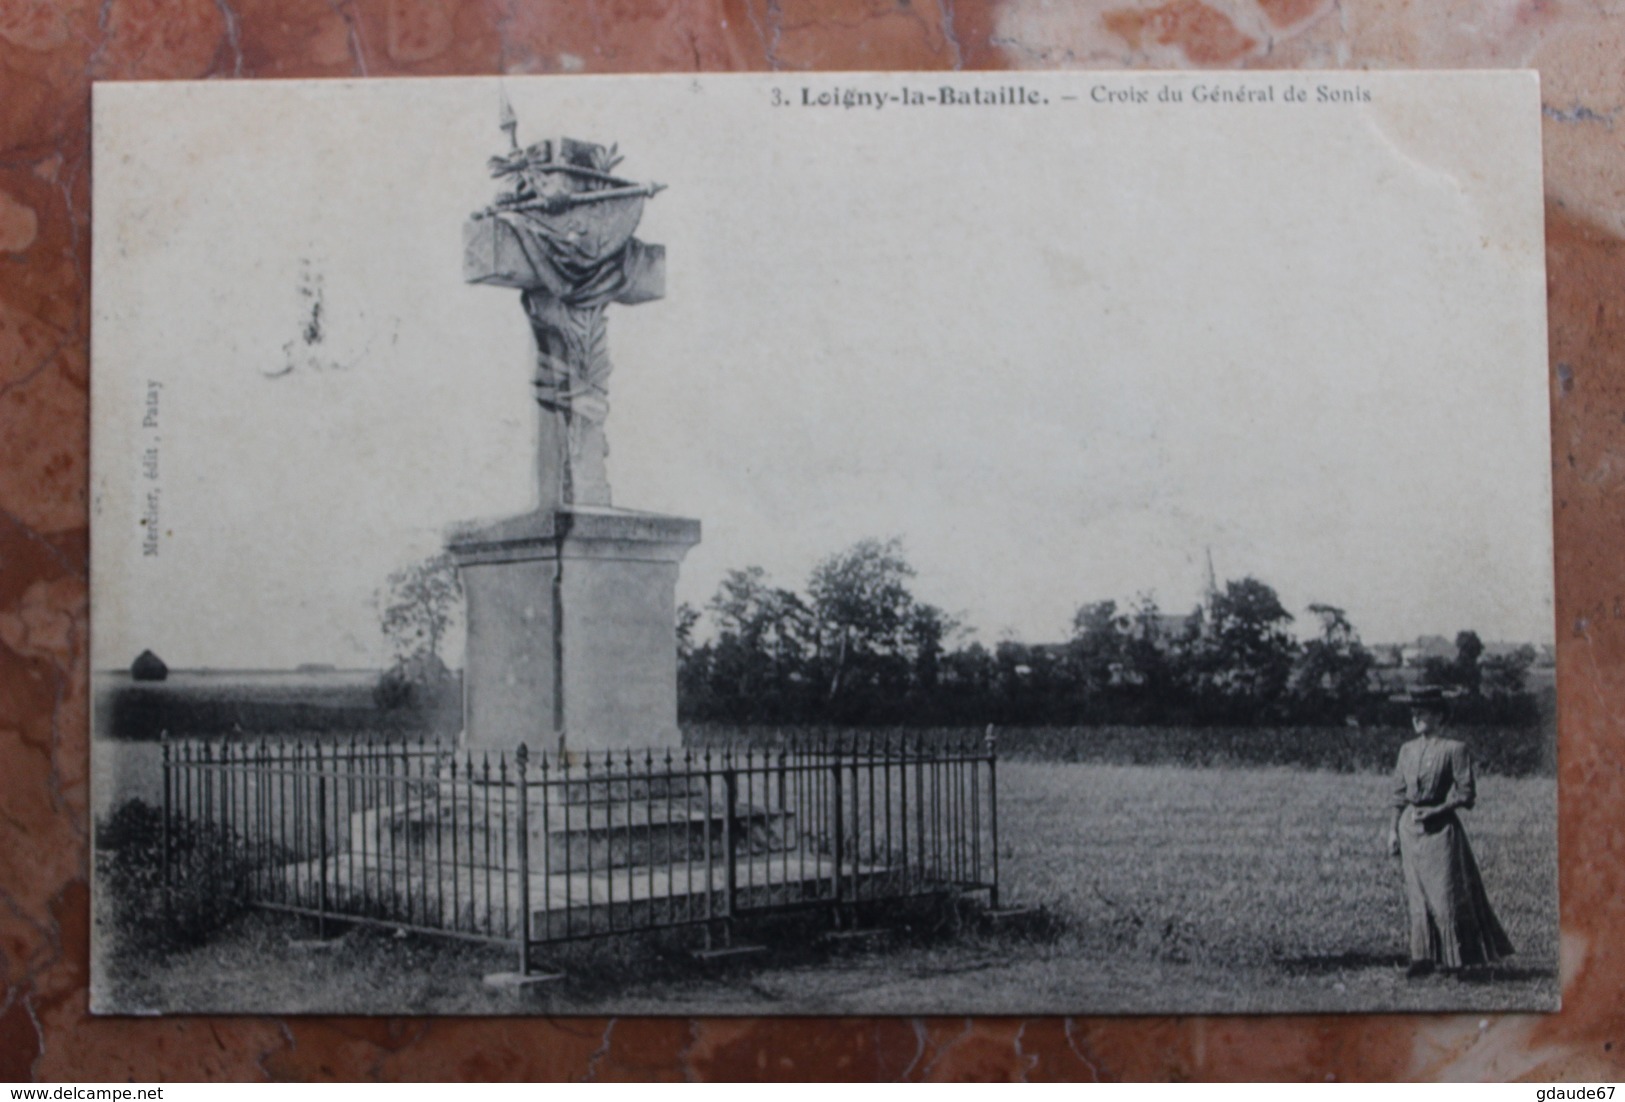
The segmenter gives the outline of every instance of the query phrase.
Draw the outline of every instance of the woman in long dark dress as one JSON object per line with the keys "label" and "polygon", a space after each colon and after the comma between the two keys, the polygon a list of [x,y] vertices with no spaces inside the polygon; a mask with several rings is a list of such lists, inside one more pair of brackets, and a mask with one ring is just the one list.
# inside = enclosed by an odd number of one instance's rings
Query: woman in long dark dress
{"label": "woman in long dark dress", "polygon": [[1424,975],[1436,969],[1448,971],[1493,963],[1513,953],[1513,947],[1492,910],[1457,810],[1473,808],[1476,796],[1472,760],[1465,743],[1441,736],[1447,720],[1447,705],[1442,689],[1419,687],[1400,699],[1411,704],[1415,738],[1401,746],[1394,776],[1393,813],[1388,839],[1389,851],[1401,859],[1409,919],[1410,976]]}

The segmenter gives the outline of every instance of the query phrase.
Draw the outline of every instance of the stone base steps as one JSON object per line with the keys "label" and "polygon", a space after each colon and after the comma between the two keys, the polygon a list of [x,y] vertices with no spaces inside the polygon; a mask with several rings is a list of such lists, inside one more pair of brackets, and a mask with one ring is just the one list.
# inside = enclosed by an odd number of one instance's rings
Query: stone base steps
{"label": "stone base steps", "polygon": [[[533,798],[526,823],[530,864],[571,872],[704,863],[707,851],[714,855],[722,846],[726,828],[724,809],[698,801],[561,806],[541,804]],[[436,799],[380,807],[351,815],[333,845],[366,858],[405,865],[442,862],[502,865],[504,845],[510,863],[518,861],[519,818],[515,809]],[[797,818],[792,812],[740,806],[732,817],[736,852],[758,855],[794,851],[809,844],[798,836]]]}
{"label": "stone base steps", "polygon": [[[279,901],[314,907],[326,877],[326,910],[335,916],[353,915],[414,926],[514,937],[519,924],[521,888],[518,874],[472,864],[404,862],[350,853],[282,866],[278,871]],[[728,915],[727,866],[716,861],[709,870],[701,863],[670,868],[634,867],[595,872],[532,873],[528,880],[533,940],[549,940],[699,922]],[[932,879],[873,864],[841,869],[838,893],[833,861],[812,855],[780,853],[740,857],[735,863],[735,901],[738,912],[924,893],[948,886]]]}

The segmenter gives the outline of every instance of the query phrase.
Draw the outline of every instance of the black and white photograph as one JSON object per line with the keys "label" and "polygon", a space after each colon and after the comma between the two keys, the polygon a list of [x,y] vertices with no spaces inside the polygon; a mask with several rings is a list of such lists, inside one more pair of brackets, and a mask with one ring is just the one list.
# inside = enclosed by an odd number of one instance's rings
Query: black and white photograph
{"label": "black and white photograph", "polygon": [[1559,1008],[1555,640],[1539,87],[1531,72],[1077,73],[806,74],[98,84],[93,99],[92,570],[92,1011],[103,1014],[654,1015],[1222,1014],[1549,1011]]}

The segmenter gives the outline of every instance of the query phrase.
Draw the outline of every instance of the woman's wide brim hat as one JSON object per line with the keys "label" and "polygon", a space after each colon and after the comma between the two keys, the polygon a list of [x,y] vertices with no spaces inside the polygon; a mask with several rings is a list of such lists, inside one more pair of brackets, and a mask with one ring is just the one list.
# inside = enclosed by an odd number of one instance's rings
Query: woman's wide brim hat
{"label": "woman's wide brim hat", "polygon": [[1404,693],[1391,696],[1390,701],[1409,705],[1413,710],[1448,710],[1451,701],[1458,693],[1437,685],[1416,685]]}

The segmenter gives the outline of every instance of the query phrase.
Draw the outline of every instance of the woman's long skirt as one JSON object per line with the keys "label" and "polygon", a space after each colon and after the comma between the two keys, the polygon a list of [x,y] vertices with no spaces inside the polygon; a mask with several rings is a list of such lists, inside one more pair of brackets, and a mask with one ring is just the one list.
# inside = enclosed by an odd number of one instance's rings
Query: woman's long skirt
{"label": "woman's long skirt", "polygon": [[1492,963],[1515,952],[1491,907],[1464,830],[1454,812],[1440,816],[1423,826],[1416,823],[1414,807],[1408,811],[1400,831],[1401,857],[1410,922],[1410,954],[1412,961],[1430,961],[1439,967],[1451,969]]}

